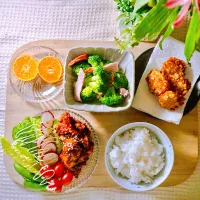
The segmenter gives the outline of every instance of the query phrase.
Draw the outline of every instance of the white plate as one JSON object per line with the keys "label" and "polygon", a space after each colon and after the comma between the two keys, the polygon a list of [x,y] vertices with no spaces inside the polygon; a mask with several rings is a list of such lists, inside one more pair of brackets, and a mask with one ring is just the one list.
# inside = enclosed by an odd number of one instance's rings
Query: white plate
{"label": "white plate", "polygon": [[133,102],[133,106],[134,108],[149,114],[155,117],[166,121],[176,123],[174,124],[179,124],[181,119],[183,115],[184,109],[193,88],[200,74],[200,69],[199,65],[200,57],[200,53],[196,51],[191,59],[190,64],[191,62],[191,67],[188,66],[186,70],[186,74],[185,78],[189,79],[191,83],[191,88],[185,96],[185,101],[183,105],[179,108],[174,111],[171,111],[160,107],[157,97],[149,92],[148,86],[146,80],[148,73],[153,69],[161,69],[163,62],[167,61],[171,57],[175,57],[185,61],[187,64],[184,54],[184,43],[181,42],[173,38],[169,37],[169,38],[165,39],[163,43],[163,50],[161,50],[159,46],[159,41],[157,44],[150,58],[146,68],[143,74],[141,79],[135,96]]}
{"label": "white plate", "polygon": [[[122,55],[118,50],[118,49],[111,48],[97,47],[80,47],[76,48],[70,49],[67,56],[65,72],[64,92],[64,96],[65,102],[67,107],[78,110],[90,111],[95,112],[116,112],[128,109],[131,106],[134,94],[135,82],[135,64],[133,54],[129,51],[125,51]],[[125,74],[128,80],[129,84],[129,88],[130,98],[126,98],[126,100],[120,105],[115,107],[111,107],[101,104],[96,104],[92,103],[90,104],[78,102],[74,100],[73,87],[73,85],[76,79],[72,73],[72,71],[71,67],[68,67],[68,63],[75,58],[80,55],[86,53],[90,55],[94,55],[95,54],[100,56],[105,59],[110,60],[114,62],[119,62],[119,66]]]}

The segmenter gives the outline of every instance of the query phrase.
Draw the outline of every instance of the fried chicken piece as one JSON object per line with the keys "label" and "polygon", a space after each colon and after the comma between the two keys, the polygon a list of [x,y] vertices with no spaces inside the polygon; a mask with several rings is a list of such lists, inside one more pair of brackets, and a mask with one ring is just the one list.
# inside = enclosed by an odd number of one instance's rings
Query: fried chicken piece
{"label": "fried chicken piece", "polygon": [[[60,157],[61,160],[64,164],[66,168],[70,170],[71,169],[76,165],[80,157],[82,150],[79,146],[74,147],[73,150],[69,150],[69,148],[65,146],[64,147],[62,150],[62,154],[61,152]],[[68,151],[65,151],[66,150]]]}
{"label": "fried chicken piece", "polygon": [[168,91],[163,94],[161,94],[158,98],[158,99],[160,106],[169,110],[174,110],[184,104],[184,99],[185,101],[184,97],[180,96],[177,92],[169,91]]}
{"label": "fried chicken piece", "polygon": [[170,57],[166,62],[164,62],[162,67],[161,72],[165,75],[172,81],[174,81],[180,79],[180,78],[185,76],[185,71],[187,66],[186,65],[184,61],[174,57]]}
{"label": "fried chicken piece", "polygon": [[178,92],[181,96],[183,96],[188,92],[191,87],[191,82],[187,79],[181,79],[183,78],[179,79],[176,81],[172,82],[173,89]]}
{"label": "fried chicken piece", "polygon": [[149,90],[152,94],[153,93],[158,96],[162,94],[168,90],[170,89],[170,84],[165,76],[158,70],[154,70],[156,69],[153,70],[152,69],[146,78],[147,83],[148,83]]}

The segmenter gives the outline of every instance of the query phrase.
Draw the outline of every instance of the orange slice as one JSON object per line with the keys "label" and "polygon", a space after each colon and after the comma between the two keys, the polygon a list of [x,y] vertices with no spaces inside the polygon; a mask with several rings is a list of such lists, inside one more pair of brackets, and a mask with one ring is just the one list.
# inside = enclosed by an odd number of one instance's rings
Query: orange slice
{"label": "orange slice", "polygon": [[38,63],[36,59],[31,56],[27,55],[23,55],[15,59],[12,65],[12,69],[15,76],[20,80],[24,81],[28,81],[33,80],[36,76],[38,72]]}
{"label": "orange slice", "polygon": [[63,72],[63,67],[61,62],[58,58],[50,56],[45,56],[39,63],[38,68],[38,72],[41,78],[45,81],[49,83],[55,83],[55,82],[59,81],[60,78]]}

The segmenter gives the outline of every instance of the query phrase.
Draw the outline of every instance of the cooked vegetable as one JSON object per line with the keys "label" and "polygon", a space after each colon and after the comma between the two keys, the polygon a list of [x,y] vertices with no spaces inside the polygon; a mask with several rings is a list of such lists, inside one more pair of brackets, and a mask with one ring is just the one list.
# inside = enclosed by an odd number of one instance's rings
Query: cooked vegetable
{"label": "cooked vegetable", "polygon": [[97,76],[93,76],[85,79],[84,84],[84,86],[88,86],[92,88],[91,89],[96,93],[100,93],[103,92],[103,93],[107,90],[108,86],[108,83],[105,83],[103,79],[100,76],[96,75]]}
{"label": "cooked vegetable", "polygon": [[12,134],[13,140],[15,140],[15,143],[20,143],[22,147],[24,147],[28,149],[31,154],[37,155],[37,149],[35,141],[37,137],[42,135],[40,131],[40,129],[41,117],[37,116],[39,117],[31,117],[33,118],[27,117],[17,125],[13,127]]}
{"label": "cooked vegetable", "polygon": [[89,56],[88,59],[88,63],[92,65],[92,67],[101,66],[105,65],[104,64],[104,60],[98,55],[91,55],[93,56]]}
{"label": "cooked vegetable", "polygon": [[20,164],[25,168],[31,172],[36,174],[39,170],[39,164],[35,159],[33,155],[27,150],[29,149],[19,146],[22,144],[18,143],[15,143],[15,141],[12,145],[7,138],[3,136],[3,137],[0,138],[2,146],[2,148],[6,154],[12,157],[14,161]]}
{"label": "cooked vegetable", "polygon": [[104,96],[99,99],[101,103],[109,106],[116,105],[122,103],[123,99],[123,96],[116,92],[115,88],[114,87],[113,85],[112,87],[110,87],[107,91]]}
{"label": "cooked vegetable", "polygon": [[128,81],[126,77],[123,73],[114,73],[114,83],[113,84],[117,90],[118,89],[123,88],[128,89]]}
{"label": "cooked vegetable", "polygon": [[14,166],[15,170],[24,178],[34,182],[38,182],[39,183],[44,182],[44,179],[40,178],[40,176],[33,173],[32,173],[20,164],[16,162],[15,161]]}
{"label": "cooked vegetable", "polygon": [[77,63],[74,65],[73,66],[72,71],[75,76],[78,76],[78,74],[80,70],[81,69],[86,70],[92,66],[86,61],[82,61],[78,63]]}
{"label": "cooked vegetable", "polygon": [[91,102],[95,100],[96,98],[96,96],[95,91],[94,93],[92,87],[88,86],[87,86],[82,90],[81,95],[82,102],[86,102],[84,103],[89,102]]}
{"label": "cooked vegetable", "polygon": [[24,187],[27,188],[37,191],[46,191],[47,189],[47,184],[44,184],[44,185],[34,182],[30,181],[26,179],[24,181]]}

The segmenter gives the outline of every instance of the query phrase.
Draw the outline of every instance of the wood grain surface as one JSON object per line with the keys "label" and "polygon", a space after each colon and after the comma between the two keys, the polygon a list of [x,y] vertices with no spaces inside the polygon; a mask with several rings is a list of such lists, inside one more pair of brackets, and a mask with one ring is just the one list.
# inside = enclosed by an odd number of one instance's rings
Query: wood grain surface
{"label": "wood grain surface", "polygon": [[[173,144],[175,155],[175,162],[172,170],[169,176],[161,186],[165,187],[179,184],[188,179],[195,169],[198,153],[198,129],[197,106],[191,112],[182,118],[181,123],[177,125],[160,120],[143,113],[132,108],[118,113],[92,113],[79,111],[75,111],[87,119],[91,124],[97,133],[100,141],[100,157],[95,171],[92,176],[83,187],[112,188],[119,188],[119,186],[111,179],[106,170],[104,162],[104,154],[106,143],[115,130],[124,125],[131,122],[137,122],[142,121],[151,123],[162,129],[168,136]],[[11,141],[11,135],[12,127],[17,124],[27,116],[32,116],[46,109],[63,108],[69,109],[64,104],[64,99],[62,93],[57,97],[55,99],[45,103],[36,104],[23,101],[12,89],[8,81],[7,92],[6,115],[5,134]],[[80,41],[52,40],[50,41],[38,41],[27,44],[17,50],[15,53],[20,52],[27,48],[37,45],[41,45],[50,47],[58,51],[63,57],[64,61],[69,48],[80,46],[92,46],[115,47],[114,42]],[[138,46],[131,50],[136,58],[144,51],[156,45],[147,43],[142,43]],[[5,156],[5,165],[10,176],[15,180],[10,166],[10,161]]]}

